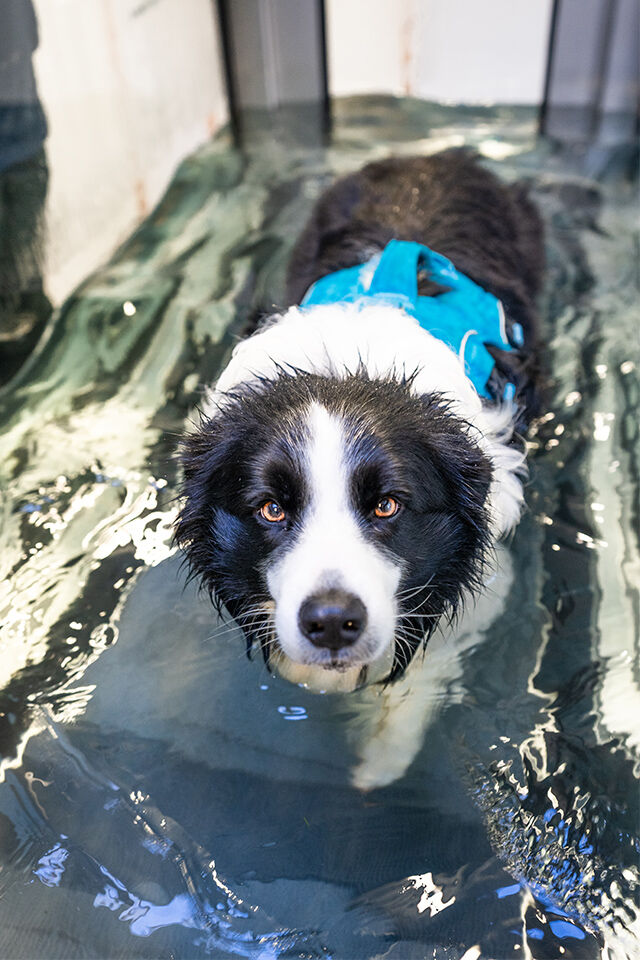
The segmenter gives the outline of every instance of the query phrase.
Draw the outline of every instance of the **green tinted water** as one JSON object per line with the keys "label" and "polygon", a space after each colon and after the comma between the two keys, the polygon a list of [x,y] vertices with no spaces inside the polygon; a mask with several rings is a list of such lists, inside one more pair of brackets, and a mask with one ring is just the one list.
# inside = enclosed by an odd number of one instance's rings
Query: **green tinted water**
{"label": "green tinted water", "polygon": [[[408,100],[360,99],[338,102],[331,145],[292,138],[286,123],[263,124],[242,154],[222,135],[183,163],[156,211],[126,244],[68,300],[30,363],[0,395],[2,508],[1,595],[0,954],[13,957],[304,956],[358,957],[595,956],[633,957],[638,953],[640,674],[638,667],[638,354],[637,197],[624,178],[591,183],[534,138],[535,118],[530,110],[445,108]],[[386,154],[430,151],[463,143],[477,147],[504,178],[528,177],[547,225],[548,281],[543,306],[549,374],[549,412],[531,433],[529,507],[511,545],[515,579],[502,618],[464,655],[462,676],[437,695],[438,714],[408,775],[386,788],[363,795],[349,785],[355,731],[370,722],[377,706],[372,692],[321,698],[268,675],[261,664],[246,662],[237,630],[219,626],[210,605],[185,584],[170,542],[176,491],[175,444],[203,384],[212,381],[250,315],[281,303],[287,253],[319,192],[337,175]]]}

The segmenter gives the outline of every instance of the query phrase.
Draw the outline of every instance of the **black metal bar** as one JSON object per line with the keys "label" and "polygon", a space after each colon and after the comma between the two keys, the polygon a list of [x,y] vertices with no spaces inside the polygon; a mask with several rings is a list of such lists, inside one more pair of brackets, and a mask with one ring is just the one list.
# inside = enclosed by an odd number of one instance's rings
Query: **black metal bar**
{"label": "black metal bar", "polygon": [[544,133],[547,120],[553,73],[560,9],[562,0],[553,0],[552,10],[547,50],[547,59],[545,75],[544,90],[542,102],[540,106],[538,118],[538,133]]}
{"label": "black metal bar", "polygon": [[231,28],[227,5],[228,0],[212,0],[212,4],[215,8],[214,15],[217,13],[222,50],[224,79],[226,88],[229,114],[229,122],[234,140],[238,141],[240,128],[237,91],[235,85],[233,70]]}
{"label": "black metal bar", "polygon": [[319,0],[320,33],[321,55],[321,64],[323,95],[322,104],[324,133],[328,134],[331,127],[331,117],[329,93],[329,85],[327,47],[326,7],[325,0]]}

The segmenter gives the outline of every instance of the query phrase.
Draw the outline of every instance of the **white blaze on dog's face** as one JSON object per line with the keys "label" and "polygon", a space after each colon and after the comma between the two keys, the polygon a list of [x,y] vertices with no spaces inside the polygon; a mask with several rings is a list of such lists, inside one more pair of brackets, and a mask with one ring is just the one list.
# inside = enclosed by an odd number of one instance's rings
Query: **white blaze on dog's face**
{"label": "white blaze on dog's face", "polygon": [[[402,565],[398,558],[392,559],[365,538],[360,520],[354,508],[351,484],[351,473],[343,421],[315,402],[308,414],[308,446],[304,464],[307,501],[294,545],[267,569],[267,585],[275,602],[275,629],[280,650],[295,664],[318,665],[343,671],[362,667],[384,658],[386,663],[393,652],[396,622],[396,596]],[[317,679],[321,685],[329,683],[326,675]],[[282,665],[283,671],[292,676],[292,667]]]}

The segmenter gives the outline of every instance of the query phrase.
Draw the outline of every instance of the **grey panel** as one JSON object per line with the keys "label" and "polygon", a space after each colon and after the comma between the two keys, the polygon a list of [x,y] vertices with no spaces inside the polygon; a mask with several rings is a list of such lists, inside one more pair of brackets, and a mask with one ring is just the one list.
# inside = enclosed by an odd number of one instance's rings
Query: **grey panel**
{"label": "grey panel", "polygon": [[633,110],[638,97],[638,75],[640,60],[640,6],[636,0],[618,0],[617,9],[612,31],[611,44],[613,55],[610,59],[606,75],[602,100],[602,110]]}
{"label": "grey panel", "polygon": [[281,102],[306,102],[316,100],[323,95],[324,81],[321,52],[321,30],[319,5],[315,1],[295,0],[269,0],[276,47],[276,71]]}
{"label": "grey panel", "polygon": [[236,109],[259,107],[274,108],[285,104],[318,102],[325,98],[324,48],[322,3],[315,0],[223,0],[227,27],[226,48]]}
{"label": "grey panel", "polygon": [[550,47],[546,94],[541,123],[542,131],[561,141],[605,145],[633,142],[636,138],[638,121],[640,33],[640,6],[637,0],[555,0],[553,32]]}
{"label": "grey panel", "polygon": [[601,0],[562,0],[559,4],[556,36],[551,71],[551,84],[554,104],[565,106],[589,106],[596,96],[600,80],[600,66],[602,42],[611,8],[608,2]]}

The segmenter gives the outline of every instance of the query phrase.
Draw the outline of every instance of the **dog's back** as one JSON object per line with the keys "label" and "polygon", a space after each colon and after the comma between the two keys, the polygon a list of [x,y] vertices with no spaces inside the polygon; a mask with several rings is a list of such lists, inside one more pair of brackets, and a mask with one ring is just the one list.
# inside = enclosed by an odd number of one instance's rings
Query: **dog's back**
{"label": "dog's back", "polygon": [[[541,221],[522,184],[506,185],[481,165],[476,156],[463,148],[425,157],[391,158],[369,164],[357,172],[339,180],[321,196],[291,256],[287,280],[287,296],[290,303],[299,303],[310,286],[322,276],[362,263],[381,251],[393,239],[423,243],[452,261],[459,270],[500,300],[510,321],[519,324],[524,334],[521,350],[508,353],[490,347],[499,370],[518,387],[518,401],[523,411],[522,422],[527,422],[536,411],[538,381],[536,299],[540,289],[544,264],[543,233]],[[418,292],[424,296],[440,293],[443,288],[424,276],[419,278]]]}

